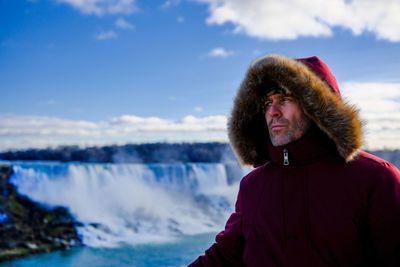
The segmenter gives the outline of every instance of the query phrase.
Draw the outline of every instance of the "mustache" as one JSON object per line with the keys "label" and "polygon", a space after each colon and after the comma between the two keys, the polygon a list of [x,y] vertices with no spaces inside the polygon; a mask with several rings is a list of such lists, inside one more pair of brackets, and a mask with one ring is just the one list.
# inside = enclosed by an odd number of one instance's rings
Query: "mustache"
{"label": "mustache", "polygon": [[289,121],[287,120],[289,119],[283,118],[282,117],[277,119],[272,119],[268,125],[268,128],[271,129],[272,125],[275,124],[288,124]]}

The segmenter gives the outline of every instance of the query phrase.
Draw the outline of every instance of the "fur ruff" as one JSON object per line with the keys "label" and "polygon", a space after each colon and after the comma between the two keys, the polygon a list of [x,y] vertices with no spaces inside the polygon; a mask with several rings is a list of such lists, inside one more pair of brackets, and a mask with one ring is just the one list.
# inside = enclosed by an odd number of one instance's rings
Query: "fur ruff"
{"label": "fur ruff", "polygon": [[228,133],[231,145],[241,163],[246,165],[259,166],[269,161],[268,145],[269,135],[264,115],[260,108],[261,100],[271,87],[278,85],[287,90],[297,99],[306,115],[335,143],[338,153],[348,162],[354,158],[362,144],[362,124],[359,118],[357,108],[345,102],[333,92],[330,86],[300,61],[280,55],[268,55],[257,60],[249,67],[237,93],[228,126]]}

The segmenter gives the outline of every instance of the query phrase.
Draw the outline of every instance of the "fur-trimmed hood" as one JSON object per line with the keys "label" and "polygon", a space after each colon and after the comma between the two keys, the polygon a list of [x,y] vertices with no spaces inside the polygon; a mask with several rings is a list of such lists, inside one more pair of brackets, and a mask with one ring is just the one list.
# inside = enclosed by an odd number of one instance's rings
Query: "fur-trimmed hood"
{"label": "fur-trimmed hood", "polygon": [[268,55],[260,58],[250,65],[237,93],[228,126],[228,134],[232,146],[241,163],[254,166],[260,166],[270,159],[268,148],[269,136],[264,114],[260,108],[262,99],[271,87],[278,85],[287,90],[298,100],[304,112],[335,144],[338,152],[346,161],[350,161],[357,153],[362,144],[362,125],[356,108],[342,101],[339,89],[335,78],[325,64],[316,57],[295,59],[279,55]]}

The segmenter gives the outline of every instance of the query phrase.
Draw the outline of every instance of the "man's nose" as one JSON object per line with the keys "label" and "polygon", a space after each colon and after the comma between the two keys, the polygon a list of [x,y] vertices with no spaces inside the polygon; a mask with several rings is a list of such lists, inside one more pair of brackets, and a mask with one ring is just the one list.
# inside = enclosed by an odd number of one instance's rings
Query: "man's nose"
{"label": "man's nose", "polygon": [[272,117],[280,117],[281,115],[281,111],[280,106],[276,103],[272,103],[268,111],[269,115]]}

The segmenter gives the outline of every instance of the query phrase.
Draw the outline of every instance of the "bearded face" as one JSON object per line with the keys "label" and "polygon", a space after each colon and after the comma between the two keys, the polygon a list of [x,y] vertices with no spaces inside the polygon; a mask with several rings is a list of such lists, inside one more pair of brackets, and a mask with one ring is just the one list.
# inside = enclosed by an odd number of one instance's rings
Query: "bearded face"
{"label": "bearded face", "polygon": [[265,117],[268,127],[270,139],[273,146],[283,146],[295,141],[302,137],[309,128],[311,123],[309,118],[304,113],[297,100],[293,97],[280,94],[273,94],[266,99],[264,104],[265,108]]}

